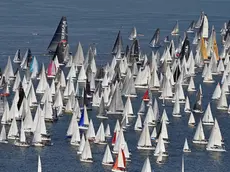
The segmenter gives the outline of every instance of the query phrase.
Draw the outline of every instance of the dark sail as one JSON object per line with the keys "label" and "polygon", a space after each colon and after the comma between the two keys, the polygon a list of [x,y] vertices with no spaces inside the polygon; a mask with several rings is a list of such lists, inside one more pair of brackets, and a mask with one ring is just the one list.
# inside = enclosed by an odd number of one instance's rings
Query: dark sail
{"label": "dark sail", "polygon": [[190,33],[194,32],[195,25],[195,21],[193,20],[190,24],[187,30],[188,33]]}
{"label": "dark sail", "polygon": [[23,99],[25,95],[22,85],[22,83],[20,83],[19,88],[19,99],[17,105],[17,106],[19,110],[23,101]]}
{"label": "dark sail", "polygon": [[203,111],[202,108],[202,98],[201,94],[200,89],[199,89],[196,96],[196,102],[193,107],[193,111],[198,112],[202,112]]}
{"label": "dark sail", "polygon": [[179,56],[181,61],[182,61],[185,56],[186,60],[188,60],[190,49],[190,43],[188,39],[187,34],[186,36],[183,43],[180,54]]}
{"label": "dark sail", "polygon": [[161,29],[157,28],[149,44],[151,47],[156,47],[154,48],[160,47],[160,30]]}
{"label": "dark sail", "polygon": [[65,50],[67,47],[66,48],[65,43],[62,42],[58,43],[56,50],[53,56],[53,61],[56,56],[58,57],[58,62],[60,63],[64,63],[65,57]]}
{"label": "dark sail", "polygon": [[59,43],[62,42],[64,47],[66,47],[68,43],[68,30],[67,21],[66,17],[62,17],[52,39],[47,49],[50,53],[54,53],[56,50]]}
{"label": "dark sail", "polygon": [[135,39],[132,44],[130,51],[130,55],[135,57],[139,57],[139,43],[137,39]]}
{"label": "dark sail", "polygon": [[112,50],[112,54],[116,54],[118,51],[119,50],[123,51],[122,50],[123,45],[122,38],[120,32],[121,31],[119,31],[115,42]]}
{"label": "dark sail", "polygon": [[181,72],[180,69],[179,65],[177,65],[176,69],[173,75],[174,80],[175,84],[177,82]]}
{"label": "dark sail", "polygon": [[224,41],[226,41],[227,38],[230,33],[230,19],[227,25],[227,29],[226,33],[224,37]]}
{"label": "dark sail", "polygon": [[32,60],[32,53],[30,49],[26,50],[28,51],[27,58],[27,67],[29,67]]}

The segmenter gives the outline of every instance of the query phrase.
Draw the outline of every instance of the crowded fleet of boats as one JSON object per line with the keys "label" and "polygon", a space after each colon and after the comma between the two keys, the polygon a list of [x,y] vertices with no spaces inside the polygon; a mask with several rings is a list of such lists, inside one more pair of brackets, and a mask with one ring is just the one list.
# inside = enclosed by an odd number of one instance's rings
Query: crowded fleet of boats
{"label": "crowded fleet of boats", "polygon": [[[174,118],[182,118],[185,114],[189,115],[188,127],[195,127],[193,138],[182,138],[186,141],[180,151],[186,154],[192,151],[188,144],[205,145],[207,151],[226,152],[223,136],[216,117],[212,112],[213,108],[210,104],[212,100],[216,100],[216,107],[220,112],[225,111],[230,113],[230,106],[228,106],[227,98],[229,93],[230,75],[229,47],[230,43],[230,23],[225,23],[221,31],[221,51],[219,51],[216,39],[216,31],[214,26],[210,27],[207,16],[203,11],[197,21],[192,21],[182,37],[180,36],[179,21],[177,21],[170,34],[162,42],[160,38],[160,31],[158,27],[148,45],[152,48],[151,55],[142,53],[138,38],[140,36],[135,26],[128,38],[132,44],[124,49],[121,32],[119,31],[111,53],[112,61],[103,66],[96,65],[97,51],[95,46],[90,46],[86,55],[80,41],[75,54],[71,53],[69,48],[67,19],[63,16],[48,47],[49,56],[52,58],[47,66],[39,61],[28,48],[23,57],[18,49],[12,61],[10,56],[1,75],[0,85],[1,89],[1,127],[0,142],[6,144],[12,143],[16,146],[24,147],[35,146],[41,147],[53,145],[51,136],[45,125],[49,122],[55,122],[62,116],[68,114],[72,115],[66,134],[71,145],[77,147],[80,161],[88,163],[94,162],[93,154],[91,150],[91,144],[105,145],[105,151],[101,164],[107,166],[111,166],[111,170],[117,172],[128,171],[127,164],[132,159],[129,144],[136,144],[136,148],[141,151],[149,150],[156,157],[156,163],[163,165],[170,156],[166,148],[170,145],[171,141],[167,130],[170,125],[169,114]],[[140,133],[138,142],[127,143],[126,138],[128,127]],[[217,84],[210,99],[204,95],[202,89],[208,84]],[[152,172],[150,160],[147,156],[141,172]],[[88,114],[90,110],[94,110],[96,119],[100,121],[99,129],[95,130],[93,118]],[[137,98],[141,99],[138,111],[134,111],[132,101]],[[208,138],[204,131],[206,126],[213,127]],[[38,172],[41,172],[41,159],[38,155]],[[114,120],[114,114],[117,119],[115,126],[111,126],[109,121]],[[209,102],[205,110],[203,104],[203,97]],[[195,102],[191,102],[190,94],[196,94]],[[168,104],[172,104],[171,113],[165,109]],[[198,87],[195,82],[198,77],[202,81]],[[182,160],[182,171],[184,171],[184,154]],[[129,122],[131,118],[136,118],[134,124]],[[216,75],[221,76],[221,81],[217,80]],[[197,122],[194,116],[199,117]],[[106,127],[104,121],[108,121]],[[17,67],[16,71],[13,66]]]}

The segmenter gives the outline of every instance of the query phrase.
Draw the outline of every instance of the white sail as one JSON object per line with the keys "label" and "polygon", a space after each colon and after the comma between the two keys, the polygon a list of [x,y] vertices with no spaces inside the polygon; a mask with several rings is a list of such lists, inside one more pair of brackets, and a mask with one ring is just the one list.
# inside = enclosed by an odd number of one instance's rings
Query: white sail
{"label": "white sail", "polygon": [[137,148],[140,149],[153,149],[150,136],[148,125],[146,124],[143,129],[139,139]]}
{"label": "white sail", "polygon": [[200,121],[197,127],[195,134],[193,138],[193,143],[202,144],[207,144],[207,142],[205,138],[204,132],[201,120]]}
{"label": "white sail", "polygon": [[220,131],[219,125],[216,119],[215,118],[215,122],[213,127],[208,141],[208,146],[207,144],[206,150],[211,151],[217,151],[222,152],[226,151],[223,145],[221,132]]}
{"label": "white sail", "polygon": [[185,138],[184,147],[183,148],[183,152],[191,152],[191,151],[188,144],[187,138]]}
{"label": "white sail", "polygon": [[191,111],[190,116],[188,121],[188,125],[193,126],[195,125],[195,119],[193,113]]}
{"label": "white sail", "polygon": [[89,142],[86,138],[86,140],[83,151],[82,152],[80,160],[86,162],[92,162],[92,158],[93,160],[92,155],[92,154]]}
{"label": "white sail", "polygon": [[141,172],[152,172],[151,166],[150,162],[149,157],[147,157],[142,168]]}
{"label": "white sail", "polygon": [[138,114],[136,122],[134,128],[134,130],[139,131],[143,130],[142,129],[142,123],[140,115]]}
{"label": "white sail", "polygon": [[214,123],[214,121],[211,109],[210,104],[211,103],[209,103],[203,117],[202,121],[204,125],[213,125]]}
{"label": "white sail", "polygon": [[7,143],[8,142],[6,136],[6,134],[5,125],[2,125],[2,129],[0,135],[0,143]]}
{"label": "white sail", "polygon": [[113,160],[113,159],[109,145],[107,145],[106,148],[103,158],[102,163],[104,165],[112,165],[114,161]]}
{"label": "white sail", "polygon": [[103,144],[107,143],[105,141],[105,135],[104,126],[102,122],[101,123],[98,130],[96,135],[95,138],[95,143]]}

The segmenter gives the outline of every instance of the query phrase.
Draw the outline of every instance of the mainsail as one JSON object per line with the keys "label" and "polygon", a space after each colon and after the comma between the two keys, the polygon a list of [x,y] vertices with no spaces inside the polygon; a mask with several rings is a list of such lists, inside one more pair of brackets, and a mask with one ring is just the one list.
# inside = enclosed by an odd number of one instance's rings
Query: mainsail
{"label": "mainsail", "polygon": [[59,43],[62,42],[65,47],[67,46],[68,42],[68,31],[67,22],[67,18],[63,16],[61,19],[52,39],[47,49],[50,53],[54,53],[56,50]]}

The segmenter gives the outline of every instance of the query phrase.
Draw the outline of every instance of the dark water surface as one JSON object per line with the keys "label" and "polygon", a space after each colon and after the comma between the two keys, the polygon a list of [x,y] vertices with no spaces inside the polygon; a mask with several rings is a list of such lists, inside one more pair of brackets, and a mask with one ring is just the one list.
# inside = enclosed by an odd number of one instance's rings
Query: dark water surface
{"label": "dark water surface", "polygon": [[[179,0],[174,1],[168,0],[162,0],[158,1],[154,0],[86,0],[82,1],[76,0],[40,0],[36,1],[22,0],[1,0],[0,5],[0,67],[3,67],[6,63],[7,56],[12,56],[19,47],[23,53],[27,48],[31,48],[32,52],[40,62],[46,62],[50,59],[43,56],[59,21],[62,16],[67,16],[69,31],[69,39],[71,51],[75,53],[77,44],[80,40],[84,48],[85,52],[91,43],[97,43],[98,56],[96,58],[97,64],[104,64],[112,59],[110,55],[114,40],[118,31],[121,30],[123,38],[125,44],[130,44],[127,38],[132,27],[136,26],[139,33],[144,34],[140,39],[140,43],[143,51],[149,54],[151,50],[147,45],[157,27],[161,28],[161,38],[169,34],[176,20],[179,20],[181,32],[187,28],[191,20],[197,20],[201,10],[203,10],[208,14],[210,25],[214,25],[218,33],[225,21],[229,19],[230,13],[229,9],[230,1],[224,0],[195,0],[191,1]],[[214,153],[205,151],[205,147],[194,146],[191,142],[196,128],[187,127],[188,116],[182,110],[183,114],[182,118],[178,119],[172,117],[172,104],[168,103],[166,107],[171,124],[168,127],[170,143],[167,147],[169,155],[164,165],[158,165],[155,163],[156,159],[151,152],[138,151],[136,148],[140,133],[134,132],[133,126],[124,134],[132,154],[132,162],[128,162],[128,171],[133,172],[140,172],[147,154],[150,155],[150,160],[153,170],[157,172],[172,172],[181,171],[181,160],[184,138],[187,137],[193,153],[185,154],[185,171],[192,172],[229,172],[230,166],[230,134],[230,117],[227,113],[216,110],[216,102],[211,102],[213,115],[217,118],[224,138],[227,151],[226,153]],[[91,145],[94,161],[92,164],[81,163],[76,152],[76,148],[71,146],[65,136],[70,120],[71,115],[65,115],[56,123],[46,125],[52,136],[53,146],[41,148],[19,148],[10,144],[4,145],[0,145],[0,171],[9,172],[19,171],[26,172],[37,171],[37,154],[41,155],[43,171],[46,172],[93,172],[110,171],[110,168],[103,167],[101,163],[105,147],[101,145]],[[204,108],[205,110],[216,84],[203,84],[204,92]],[[88,114],[94,121],[95,131],[99,126],[99,120],[95,118],[96,113],[93,111]],[[134,111],[136,113],[140,103],[140,99],[132,99]],[[207,139],[209,137],[211,128],[205,127],[205,133]],[[111,132],[114,128],[115,120],[110,121]],[[196,81],[197,89],[199,82],[203,81],[198,77]],[[191,96],[191,102],[194,102],[195,94]],[[217,82],[221,77],[214,77]],[[195,116],[197,122],[200,117]],[[31,33],[39,33],[36,36]],[[163,110],[161,106],[160,110],[161,114]],[[219,41],[219,32],[217,35]]]}

